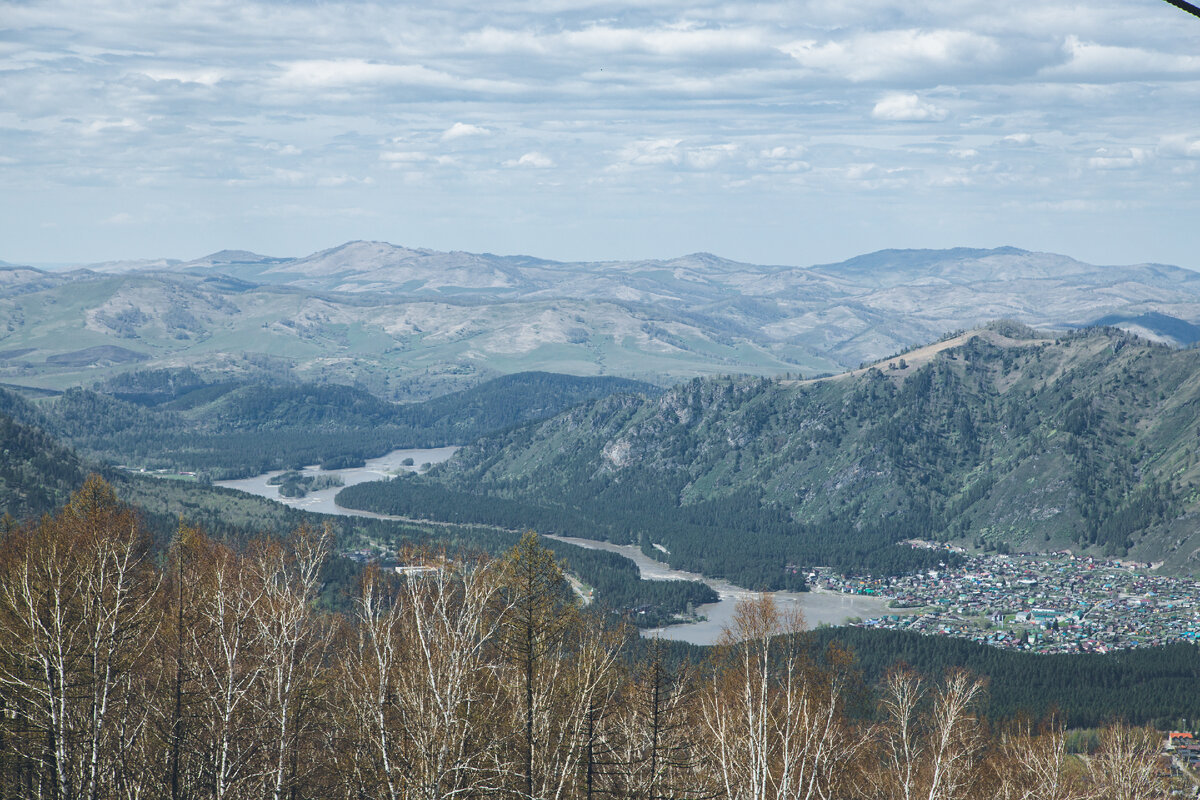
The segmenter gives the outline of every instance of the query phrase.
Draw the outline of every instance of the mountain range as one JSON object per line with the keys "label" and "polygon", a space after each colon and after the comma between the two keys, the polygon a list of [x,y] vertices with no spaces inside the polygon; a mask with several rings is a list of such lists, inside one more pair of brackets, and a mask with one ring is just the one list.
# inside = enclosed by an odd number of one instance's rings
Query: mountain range
{"label": "mountain range", "polygon": [[1009,318],[1041,328],[1062,330],[1103,321],[1161,341],[1188,345],[1200,339],[1200,273],[1167,265],[1094,266],[1060,255],[1013,249],[885,250],[833,264],[804,267],[751,265],[701,253],[665,260],[567,263],[522,256],[444,252],[360,240],[297,259],[228,250],[190,261],[113,262],[62,272],[15,266],[0,267],[0,382],[58,389],[137,368],[187,366],[220,374],[278,374],[301,380],[357,384],[387,398],[410,399],[431,396],[500,374],[539,369],[568,373],[622,375],[666,385],[691,376],[739,373],[768,375],[836,373],[992,319]]}
{"label": "mountain range", "polygon": [[867,368],[824,380],[745,378],[693,379],[656,396],[616,394],[586,403],[539,423],[484,437],[423,477],[350,487],[339,494],[339,504],[409,516],[510,525],[517,519],[541,529],[642,544],[647,553],[668,552],[672,566],[784,586],[789,563],[878,572],[912,569],[912,550],[887,545],[909,538],[957,541],[975,549],[1074,550],[1164,563],[1169,570],[1192,571],[1200,561],[1200,466],[1194,445],[1200,433],[1200,351],[1153,343],[1110,327],[1058,335],[999,322]]}

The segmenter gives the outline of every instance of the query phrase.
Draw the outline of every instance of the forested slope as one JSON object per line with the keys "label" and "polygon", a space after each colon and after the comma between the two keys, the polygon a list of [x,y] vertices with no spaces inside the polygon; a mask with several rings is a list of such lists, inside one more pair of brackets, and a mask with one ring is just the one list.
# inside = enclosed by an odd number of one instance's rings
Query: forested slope
{"label": "forested slope", "polygon": [[[805,382],[734,378],[690,381],[654,399],[612,395],[545,421],[478,441],[424,479],[352,487],[340,494],[342,504],[438,517],[453,508],[461,521],[475,505],[495,516],[509,503],[533,507],[581,535],[663,544],[673,565],[714,574],[737,575],[750,553],[770,586],[783,584],[788,563],[879,571],[916,566],[920,554],[886,544],[913,537],[960,541],[985,548],[1043,549],[1074,547],[1189,565],[1196,542],[1199,469],[1194,444],[1200,432],[1200,350],[1179,350],[1147,342],[1115,329],[1091,329],[1056,338],[1001,322],[919,362],[896,358],[854,376]],[[469,505],[463,494],[496,500]],[[586,517],[590,522],[571,529],[571,517]]]}
{"label": "forested slope", "polygon": [[40,425],[94,459],[137,466],[200,471],[217,480],[318,463],[334,468],[348,466],[401,447],[432,447],[463,443],[527,422],[544,419],[584,401],[619,392],[659,393],[652,385],[614,377],[581,377],[534,372],[505,376],[472,388],[421,403],[401,405],[384,401],[359,388],[337,385],[208,382],[192,370],[156,370],[121,376],[96,390],[73,389],[34,408],[23,403],[24,421]]}
{"label": "forested slope", "polygon": [[[338,551],[373,545],[389,549],[420,545],[449,552],[500,554],[517,543],[518,533],[467,526],[422,525],[386,520],[313,514],[232,489],[128,473],[88,462],[38,428],[17,423],[4,410],[36,417],[36,410],[18,398],[7,397],[0,418],[0,516],[9,515],[15,524],[55,512],[82,483],[90,470],[102,474],[122,500],[134,507],[158,550],[165,549],[182,523],[198,527],[224,542],[237,546],[261,535],[280,537],[303,525],[331,528]],[[566,568],[589,588],[597,607],[620,618],[636,608],[638,625],[651,626],[670,621],[689,606],[717,601],[717,594],[703,583],[675,581],[642,581],[633,562],[616,554],[582,548],[567,543],[547,541],[549,547]],[[328,606],[340,607],[348,602],[360,569],[347,559],[335,558],[326,563],[323,597]]]}
{"label": "forested slope", "polygon": [[21,406],[24,402],[17,398],[0,398],[0,516],[7,514],[16,521],[48,512],[64,502],[81,483],[85,474],[85,468],[75,454],[38,428],[18,423],[9,412],[13,405]]}

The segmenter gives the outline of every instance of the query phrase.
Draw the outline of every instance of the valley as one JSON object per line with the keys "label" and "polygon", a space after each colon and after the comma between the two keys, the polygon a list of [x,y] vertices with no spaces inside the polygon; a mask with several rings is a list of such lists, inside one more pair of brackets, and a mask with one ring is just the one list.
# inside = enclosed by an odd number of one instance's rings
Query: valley
{"label": "valley", "polygon": [[[817,628],[815,641],[851,646],[869,681],[880,681],[898,658],[932,675],[955,663],[993,676],[992,714],[1066,706],[1073,724],[1100,724],[1113,707],[1139,718],[1163,718],[1189,707],[1182,692],[1194,673],[1187,625],[1194,625],[1186,602],[1161,610],[1190,564],[1194,351],[1156,345],[1114,328],[1052,334],[999,322],[952,336],[841,377],[818,381],[745,377],[692,380],[665,390],[641,383],[522,373],[420,404],[388,404],[359,389],[289,383],[211,383],[189,370],[143,370],[60,395],[29,397],[0,393],[6,452],[0,495],[16,516],[56,508],[89,469],[105,469],[121,496],[142,509],[160,547],[167,547],[182,517],[233,543],[306,525],[330,525],[342,557],[332,561],[322,602],[343,609],[365,564],[391,562],[412,544],[499,555],[516,545],[519,531],[532,526],[602,613],[630,620],[655,639],[682,649],[713,642],[748,589],[769,589],[782,608],[802,608],[813,626],[861,618],[860,627]],[[1064,549],[1104,570],[1118,558],[1163,562],[1128,586],[1136,604],[1113,603],[1107,617],[1031,618],[1050,582],[1026,591],[1021,583],[999,589],[1013,609],[978,605],[970,581],[982,565],[1017,564],[1005,551]],[[192,482],[166,481],[104,466],[75,453],[33,425],[43,425],[116,465],[161,448],[181,467],[207,442],[209,468]],[[242,449],[211,444],[262,440],[279,458],[210,485],[217,468],[238,474]],[[269,481],[287,471],[342,484],[283,499]],[[355,442],[356,430],[381,451],[321,449]],[[1059,570],[1052,557],[1025,556],[1026,570]],[[1063,647],[1075,635],[1091,636],[1098,646]],[[1145,683],[1136,694],[1114,689],[1130,679]],[[904,545],[918,533],[937,549]],[[1123,654],[1121,648],[1145,645],[1146,658]],[[319,451],[329,469],[317,469],[306,456]],[[679,625],[689,608],[707,619]],[[987,620],[980,636],[961,620]],[[357,466],[338,466],[338,454],[355,456]],[[193,447],[170,451],[172,434]],[[1083,631],[1087,621],[1102,622],[1097,636]],[[1098,535],[1120,530],[1120,543]]]}
{"label": "valley", "polygon": [[[716,602],[697,604],[694,610],[697,619],[676,624],[643,629],[641,635],[702,645],[714,645],[732,619],[736,605],[756,593],[728,582],[706,579],[703,575],[673,569],[646,556],[636,547],[547,534],[548,539],[577,547],[614,553],[634,563],[643,581],[688,581],[709,586],[719,598]],[[887,601],[843,593],[819,592],[774,592],[771,596],[785,608],[799,608],[811,625],[841,625],[851,619],[883,614]],[[345,508],[334,502],[340,486],[311,492],[302,497],[284,497],[270,481],[283,473],[279,471],[244,479],[218,481],[216,485],[269,499],[295,509],[319,514],[353,516],[418,523],[423,521]],[[340,478],[345,488],[371,481],[388,480],[400,473],[423,471],[426,465],[436,465],[450,458],[458,448],[448,447],[428,450],[397,450],[380,458],[367,461],[364,467],[323,471],[314,466],[305,467],[303,473]]]}
{"label": "valley", "polygon": [[217,481],[213,485],[244,492],[275,501],[299,510],[330,515],[344,514],[348,512],[334,502],[334,497],[341,488],[369,481],[385,480],[403,471],[415,472],[445,461],[457,450],[455,446],[427,449],[398,449],[378,458],[367,459],[363,466],[322,470],[316,465],[308,465],[299,471],[304,475],[333,477],[341,480],[338,485],[309,492],[301,497],[287,497],[280,494],[277,486],[271,483],[272,479],[284,474],[283,470],[264,473],[248,478]]}
{"label": "valley", "polygon": [[[159,367],[112,345],[93,345],[89,353],[109,363],[89,388],[0,394],[0,408],[15,424],[43,429],[81,452],[72,475],[90,460],[123,465],[131,494],[159,514],[190,508],[221,530],[242,492],[277,503],[296,519],[337,520],[341,551],[363,562],[388,558],[414,535],[497,552],[530,527],[570,566],[578,591],[632,618],[647,636],[701,645],[714,644],[739,601],[765,590],[784,608],[801,608],[812,625],[833,624],[957,636],[995,646],[1040,652],[1112,650],[1191,639],[1195,612],[1183,601],[1159,601],[1187,584],[1200,548],[1200,468],[1189,442],[1200,433],[1197,350],[1163,344],[1116,327],[1045,331],[1004,320],[904,346],[879,361],[826,375],[716,375],[663,385],[624,378],[517,371],[450,392],[431,372],[420,402],[397,403],[358,385],[298,381],[291,370],[251,369],[217,373],[200,366]],[[1058,552],[1070,549],[1090,568],[1128,559],[1156,563],[1141,579],[1158,588],[1112,605],[1096,602],[1087,618],[1018,582],[998,591],[1009,605],[982,602],[973,574],[1005,572],[1012,552]],[[1013,264],[1009,280],[1050,280],[1057,262],[1018,251],[885,255],[899,269],[887,279],[850,261],[836,270],[842,277],[890,290],[935,273],[951,285],[965,258]],[[381,282],[324,286],[290,272],[226,275],[276,292],[331,291],[373,296]],[[532,287],[521,270],[485,289],[522,303]],[[1024,563],[1047,584],[1049,564],[1072,574],[1075,562],[1028,554]],[[143,470],[187,473],[194,482],[161,489],[136,474]],[[1189,329],[1161,316],[1138,319],[1183,336]],[[703,273],[731,281],[729,263],[708,260]],[[174,267],[173,272],[210,281],[209,267]],[[278,527],[285,519],[265,507],[252,513]],[[403,291],[421,294],[445,289],[412,283]],[[86,361],[82,355],[52,359],[58,367]],[[23,359],[37,350],[11,348],[5,358]],[[1132,620],[1148,609],[1154,630]],[[558,292],[547,277],[538,292]],[[645,287],[663,278],[649,269]]]}

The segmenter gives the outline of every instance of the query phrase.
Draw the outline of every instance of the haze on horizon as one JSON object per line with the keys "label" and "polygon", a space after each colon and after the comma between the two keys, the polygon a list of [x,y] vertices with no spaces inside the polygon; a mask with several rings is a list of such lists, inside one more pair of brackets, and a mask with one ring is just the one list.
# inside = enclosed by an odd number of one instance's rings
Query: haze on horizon
{"label": "haze on horizon", "polygon": [[86,262],[163,256],[188,259],[228,247],[294,257],[356,239],[378,239],[414,247],[533,255],[564,260],[670,257],[701,250],[748,262],[802,265],[829,262],[877,249],[1007,245],[1056,252],[1100,264],[1158,261],[1193,268],[1200,189],[1200,22],[1158,0],[1110,0],[1084,6],[1059,0],[1031,5],[916,2],[616,3],[501,2],[482,13],[457,0],[431,7],[363,2],[158,2],[52,0],[32,3],[4,2],[0,92],[0,259],[12,262]]}

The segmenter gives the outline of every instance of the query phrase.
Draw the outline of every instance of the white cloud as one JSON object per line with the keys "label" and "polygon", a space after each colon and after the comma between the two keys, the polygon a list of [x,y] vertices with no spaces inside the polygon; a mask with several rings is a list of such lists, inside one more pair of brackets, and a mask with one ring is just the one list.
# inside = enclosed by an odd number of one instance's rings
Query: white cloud
{"label": "white cloud", "polygon": [[[98,225],[117,209],[155,208],[156,241],[191,241],[203,218],[213,251],[225,246],[220,231],[242,231],[241,214],[290,204],[318,211],[339,201],[368,213],[352,222],[290,226],[286,213],[263,223],[259,251],[283,253],[328,246],[333,238],[401,237],[396,228],[354,230],[359,220],[406,220],[430,246],[511,248],[540,254],[592,257],[617,248],[608,232],[628,222],[633,233],[621,245],[633,256],[643,243],[654,252],[718,249],[722,240],[757,253],[787,250],[789,259],[815,260],[822,245],[843,257],[864,237],[851,223],[883,187],[914,187],[910,215],[872,232],[871,246],[890,247],[889,229],[908,241],[936,246],[944,230],[999,241],[1046,247],[1047,217],[1095,200],[1099,209],[1087,232],[1063,233],[1060,248],[1084,257],[1106,235],[1124,251],[1168,241],[1193,254],[1195,235],[1165,223],[1116,239],[1134,223],[1111,213],[1110,195],[1162,205],[1161,221],[1200,211],[1200,28],[1167,4],[1092,3],[1085,14],[1069,0],[1016,4],[824,0],[705,3],[659,0],[637,6],[545,0],[502,0],[483,10],[465,0],[428,4],[357,1],[211,0],[157,4],[152,15],[127,0],[48,0],[4,5],[5,38],[0,47],[0,158],[8,191],[0,201],[0,241],[44,260],[101,260],[107,253],[42,252],[99,247],[104,236],[49,240],[36,235],[44,224],[104,233],[114,249],[139,249],[125,228]],[[802,209],[815,233],[799,253],[780,209]],[[464,229],[460,219],[491,216],[497,207],[512,209],[510,224]],[[1012,201],[1012,214],[969,216]],[[515,181],[509,167],[529,168],[537,180]],[[733,233],[749,225],[762,233],[752,239]],[[1051,203],[1034,218],[1026,213],[1036,201]]]}
{"label": "white cloud", "polygon": [[142,125],[133,119],[126,118],[117,120],[94,120],[83,127],[83,132],[89,135],[93,135],[113,130],[120,131],[136,132],[144,129]]}
{"label": "white cloud", "polygon": [[1088,166],[1094,169],[1105,170],[1131,169],[1146,163],[1149,153],[1141,148],[1128,148],[1121,151],[1113,151],[1106,148],[1102,148],[1097,151],[1097,155],[1088,159]]}
{"label": "white cloud", "polygon": [[725,144],[715,145],[693,148],[689,149],[686,154],[687,163],[694,168],[704,170],[710,169],[725,161],[734,155],[738,149],[736,144],[727,143]]}
{"label": "white cloud", "polygon": [[929,185],[940,188],[954,188],[970,186],[973,182],[970,176],[960,173],[944,173],[933,176],[929,179]]}
{"label": "white cloud", "polygon": [[466,123],[456,122],[440,136],[443,141],[473,136],[483,136],[490,135],[491,131],[486,128]]}
{"label": "white cloud", "polygon": [[1100,81],[1141,79],[1151,75],[1174,77],[1190,76],[1200,78],[1200,56],[1158,52],[1135,46],[1108,45],[1082,41],[1075,34],[1065,37],[1063,47],[1066,63],[1049,67],[1042,72],[1044,77]]}
{"label": "white cloud", "polygon": [[370,177],[360,178],[347,175],[334,175],[317,178],[316,185],[322,187],[339,187],[349,185],[370,185],[376,182]]}
{"label": "white cloud", "polygon": [[554,161],[545,155],[539,152],[534,151],[525,153],[517,159],[512,159],[504,162],[504,166],[511,167],[525,167],[541,169],[548,168],[555,166]]}
{"label": "white cloud", "polygon": [[569,57],[580,52],[592,55],[614,55],[624,53],[636,53],[662,56],[685,57],[748,53],[770,49],[769,39],[761,29],[746,27],[700,27],[684,24],[668,27],[633,28],[591,23],[576,29],[549,33],[531,30],[517,30],[489,27],[465,35],[464,42],[467,50],[497,55],[526,54]]}
{"label": "white cloud", "polygon": [[949,82],[960,80],[968,73],[1021,71],[1032,57],[1024,48],[1009,46],[992,36],[970,31],[941,29],[935,30],[908,29],[859,32],[837,40],[797,40],[781,45],[779,49],[805,68],[837,80],[848,80],[852,82],[911,80],[932,75]]}
{"label": "white cloud", "polygon": [[1200,138],[1191,137],[1184,135],[1172,135],[1163,138],[1158,145],[1156,152],[1160,155],[1171,157],[1200,158]]}
{"label": "white cloud", "polygon": [[896,93],[887,95],[881,99],[874,105],[871,114],[875,119],[891,121],[941,121],[947,118],[947,110],[921,100],[918,95]]}
{"label": "white cloud", "polygon": [[386,162],[393,162],[409,163],[429,160],[432,157],[426,153],[415,151],[387,151],[380,154],[380,160]]}
{"label": "white cloud", "polygon": [[395,170],[418,164],[430,164],[440,166],[448,166],[456,163],[454,156],[444,155],[436,155],[419,151],[385,151],[379,154],[379,160]]}
{"label": "white cloud", "polygon": [[794,159],[802,157],[806,152],[806,148],[800,145],[792,146],[787,146],[779,145],[760,152],[761,157],[771,159]]}
{"label": "white cloud", "polygon": [[1030,147],[1036,144],[1032,135],[1028,133],[1021,132],[1007,135],[1000,139],[1000,143],[1004,145],[1022,147]]}
{"label": "white cloud", "polygon": [[155,81],[172,81],[187,84],[197,84],[211,87],[223,80],[230,74],[228,71],[215,69],[195,70],[148,69],[139,73]]}
{"label": "white cloud", "polygon": [[283,73],[275,80],[280,86],[293,89],[347,88],[398,85],[420,86],[453,91],[510,93],[522,89],[521,85],[515,82],[488,78],[462,78],[446,72],[415,64],[400,64],[373,62],[360,59],[338,59],[334,60],[305,60],[282,63]]}

